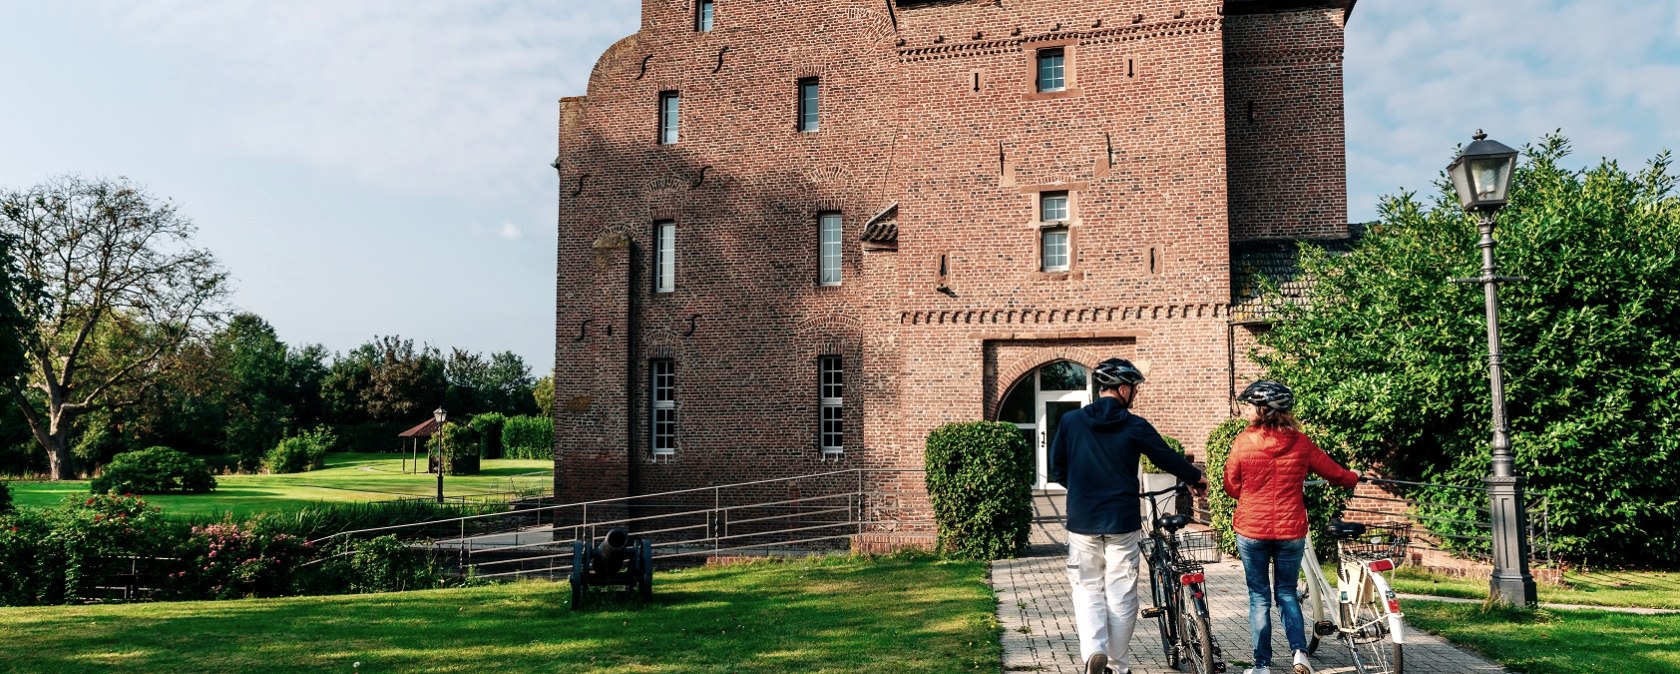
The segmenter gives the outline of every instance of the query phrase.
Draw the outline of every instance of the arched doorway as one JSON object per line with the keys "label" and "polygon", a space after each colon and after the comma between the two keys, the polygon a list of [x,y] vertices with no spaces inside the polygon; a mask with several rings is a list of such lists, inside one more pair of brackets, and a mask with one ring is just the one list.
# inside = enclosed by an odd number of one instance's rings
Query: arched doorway
{"label": "arched doorway", "polygon": [[1093,393],[1088,368],[1064,359],[1044,365],[1018,380],[1004,397],[997,420],[1017,425],[1035,452],[1035,488],[1047,488],[1049,448],[1062,415],[1091,403]]}

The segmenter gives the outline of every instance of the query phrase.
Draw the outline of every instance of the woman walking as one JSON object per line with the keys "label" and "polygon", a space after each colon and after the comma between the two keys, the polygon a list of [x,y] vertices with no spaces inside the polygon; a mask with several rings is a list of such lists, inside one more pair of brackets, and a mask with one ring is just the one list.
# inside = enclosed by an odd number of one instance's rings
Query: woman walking
{"label": "woman walking", "polygon": [[1227,494],[1238,501],[1233,521],[1249,594],[1249,608],[1254,664],[1245,674],[1269,674],[1272,660],[1271,607],[1275,599],[1293,657],[1293,674],[1311,674],[1305,651],[1307,646],[1297,586],[1308,528],[1302,489],[1309,471],[1341,487],[1355,487],[1360,475],[1339,465],[1302,433],[1292,411],[1295,397],[1289,388],[1277,382],[1261,380],[1249,385],[1237,399],[1251,406],[1247,418],[1250,425],[1235,438],[1225,469],[1223,487]]}

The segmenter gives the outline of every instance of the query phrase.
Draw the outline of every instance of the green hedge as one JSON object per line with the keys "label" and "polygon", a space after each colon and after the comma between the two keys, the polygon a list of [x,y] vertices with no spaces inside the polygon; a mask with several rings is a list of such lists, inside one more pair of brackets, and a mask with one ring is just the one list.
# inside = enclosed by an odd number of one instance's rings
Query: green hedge
{"label": "green hedge", "polygon": [[508,417],[504,414],[491,412],[474,415],[468,423],[478,434],[481,444],[481,457],[485,459],[494,459],[503,458],[504,452],[503,437],[503,428]]}
{"label": "green hedge", "polygon": [[206,493],[214,489],[216,482],[204,461],[168,447],[154,446],[143,450],[127,452],[117,455],[90,483],[90,491],[96,494],[115,493],[126,494]]}
{"label": "green hedge", "polygon": [[[1211,526],[1220,533],[1220,547],[1229,554],[1236,555],[1236,532],[1231,528],[1236,502],[1223,492],[1222,483],[1225,465],[1235,437],[1249,425],[1245,419],[1233,418],[1223,423],[1210,433],[1207,443],[1207,471],[1210,488],[1208,496]],[[1334,560],[1335,545],[1324,533],[1330,520],[1342,512],[1352,494],[1349,490],[1326,485],[1307,489],[1307,507],[1310,531],[1313,537],[1316,552],[1321,560]],[[1332,442],[1322,430],[1308,424],[1303,431],[1341,465],[1347,465],[1348,461],[1345,450]]]}
{"label": "green hedge", "polygon": [[514,416],[507,417],[502,428],[503,458],[528,459],[549,459],[553,457],[554,437],[554,427],[552,418],[537,416]]}
{"label": "green hedge", "polygon": [[319,426],[312,430],[300,432],[283,440],[266,454],[263,461],[264,467],[271,473],[292,473],[323,469],[326,454],[337,442],[335,435],[328,427]]}
{"label": "green hedge", "polygon": [[1001,422],[948,423],[928,435],[925,455],[926,485],[938,529],[937,542],[939,550],[957,557],[976,559],[993,559],[1017,556],[1026,548],[1032,515],[1033,451],[1015,425]]}
{"label": "green hedge", "polygon": [[[1143,472],[1161,474],[1167,472],[1154,464],[1147,455],[1140,455],[1140,465]],[[1182,442],[1170,436],[1163,435],[1162,439],[1168,447],[1182,456],[1186,453]]]}

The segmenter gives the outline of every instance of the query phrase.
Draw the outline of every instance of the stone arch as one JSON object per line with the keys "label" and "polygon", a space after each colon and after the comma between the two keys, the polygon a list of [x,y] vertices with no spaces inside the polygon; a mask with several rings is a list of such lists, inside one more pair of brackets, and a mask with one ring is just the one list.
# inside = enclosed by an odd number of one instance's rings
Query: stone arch
{"label": "stone arch", "polygon": [[1030,355],[1000,365],[993,380],[992,391],[988,391],[986,406],[986,419],[993,420],[997,418],[1006,394],[1026,376],[1046,365],[1059,361],[1069,361],[1090,369],[1106,357],[1091,349],[1070,345],[1051,345]]}

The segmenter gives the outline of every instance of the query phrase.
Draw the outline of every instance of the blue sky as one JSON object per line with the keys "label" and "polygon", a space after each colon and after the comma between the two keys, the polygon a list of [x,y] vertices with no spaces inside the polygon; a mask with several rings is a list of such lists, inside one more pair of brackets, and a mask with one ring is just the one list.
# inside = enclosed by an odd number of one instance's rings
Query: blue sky
{"label": "blue sky", "polygon": [[[639,26],[638,0],[110,0],[0,1],[0,186],[18,189],[60,173],[128,177],[173,200],[199,225],[199,242],[214,251],[236,278],[235,305],[266,317],[289,343],[319,343],[341,352],[382,333],[483,352],[513,349],[540,373],[552,366],[556,184],[553,170],[556,100],[583,93],[588,73],[600,51]],[[1635,166],[1679,141],[1680,91],[1680,0],[1605,3],[1588,0],[1360,0],[1349,28],[1345,62],[1351,220],[1373,220],[1378,195],[1428,187],[1458,144],[1477,128],[1514,147],[1559,127],[1573,139],[1580,164],[1607,156]]]}

